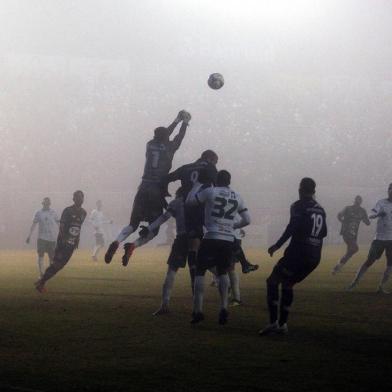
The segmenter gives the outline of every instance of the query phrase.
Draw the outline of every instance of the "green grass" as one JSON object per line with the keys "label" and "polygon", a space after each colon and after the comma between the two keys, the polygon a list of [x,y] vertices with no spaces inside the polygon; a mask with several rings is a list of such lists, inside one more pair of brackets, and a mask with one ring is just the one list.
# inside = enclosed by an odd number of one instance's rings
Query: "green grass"
{"label": "green grass", "polygon": [[375,294],[375,288],[385,265],[383,260],[370,270],[357,290],[347,293],[343,289],[350,281],[365,255],[365,250],[356,256],[342,273],[334,277],[329,274],[341,248],[326,248],[322,265],[305,281],[296,287],[294,304],[289,322],[290,332],[289,336],[260,338],[256,333],[267,321],[265,298],[265,280],[274,264],[264,251],[248,251],[252,262],[261,261],[261,270],[241,277],[242,294],[245,306],[232,309],[229,325],[222,327],[217,324],[218,297],[216,289],[208,287],[205,302],[206,321],[196,327],[190,327],[191,297],[187,270],[180,270],[174,289],[170,315],[157,318],[151,314],[159,306],[161,286],[166,268],[167,247],[157,250],[145,249],[137,252],[129,267],[123,268],[116,259],[109,267],[102,262],[96,265],[91,262],[87,253],[78,252],[66,267],[48,285],[48,293],[41,295],[34,291],[33,284],[37,277],[35,254],[31,252],[1,252],[0,257],[0,322],[1,340],[0,363],[0,390],[77,391],[301,391],[389,391],[391,382],[392,316],[392,297]]}

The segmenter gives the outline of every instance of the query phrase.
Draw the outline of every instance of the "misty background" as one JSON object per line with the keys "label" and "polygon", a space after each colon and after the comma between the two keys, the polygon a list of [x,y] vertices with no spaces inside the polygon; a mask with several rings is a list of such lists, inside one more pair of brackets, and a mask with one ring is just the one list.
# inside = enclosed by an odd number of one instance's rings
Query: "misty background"
{"label": "misty background", "polygon": [[[391,154],[392,150],[392,2],[379,0],[272,1],[234,0],[134,0],[0,0],[0,248],[22,248],[35,211],[40,208],[43,196],[52,198],[52,207],[59,213],[72,202],[72,192],[81,188],[85,194],[85,209],[90,213],[97,199],[103,199],[105,214],[116,222],[107,230],[114,235],[129,220],[130,208],[143,171],[145,146],[157,126],[168,125],[182,108],[191,112],[192,120],[180,150],[175,155],[172,169],[195,160],[204,149],[214,149],[219,155],[218,167],[232,172],[232,186],[244,196],[254,222],[248,231],[255,244],[264,245],[280,234],[288,220],[289,205],[297,196],[298,181],[305,176],[313,176],[318,184],[317,198],[326,209],[330,227],[329,242],[339,242],[337,212],[352,202],[356,194],[362,194],[367,210],[386,195],[386,187],[392,180]],[[205,82],[212,72],[222,72],[226,85],[219,91],[210,90]],[[83,232],[83,245],[90,246],[93,241],[92,229],[87,224]],[[368,240],[374,231],[374,227],[361,229],[361,238]]]}

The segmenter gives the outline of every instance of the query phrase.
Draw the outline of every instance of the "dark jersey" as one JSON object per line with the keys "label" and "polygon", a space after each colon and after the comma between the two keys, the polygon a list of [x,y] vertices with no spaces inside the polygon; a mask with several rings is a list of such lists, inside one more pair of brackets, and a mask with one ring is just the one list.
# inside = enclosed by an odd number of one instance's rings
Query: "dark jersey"
{"label": "dark jersey", "polygon": [[169,183],[180,179],[183,190],[186,199],[186,197],[192,188],[195,182],[198,181],[203,184],[210,185],[215,184],[217,173],[216,166],[202,159],[198,159],[198,160],[192,163],[182,166],[173,172],[169,174],[167,178]]}
{"label": "dark jersey", "polygon": [[[146,146],[146,159],[143,176],[142,178],[143,182],[156,183],[161,183],[165,178],[169,172],[172,166],[172,161],[175,153],[180,146],[185,134],[187,124],[182,123],[179,133],[172,139],[174,140],[161,143],[154,139],[148,142]],[[174,129],[174,123],[168,127],[169,135]]]}
{"label": "dark jersey", "polygon": [[60,223],[60,229],[58,237],[58,244],[64,245],[72,247],[76,247],[79,243],[81,227],[86,217],[87,213],[83,208],[79,208],[73,205],[69,207],[65,208],[61,216]]}
{"label": "dark jersey", "polygon": [[344,208],[344,210],[340,212],[338,216],[342,223],[341,231],[341,235],[345,236],[349,236],[355,238],[357,238],[359,227],[361,221],[365,222],[366,224],[370,224],[367,214],[366,210],[360,206],[352,205],[353,206],[348,206]]}
{"label": "dark jersey", "polygon": [[299,200],[292,204],[290,211],[290,221],[285,231],[276,244],[280,248],[291,236],[291,239],[288,250],[294,250],[300,248],[308,249],[312,252],[319,253],[322,247],[323,239],[327,235],[326,216],[324,209],[312,198]]}

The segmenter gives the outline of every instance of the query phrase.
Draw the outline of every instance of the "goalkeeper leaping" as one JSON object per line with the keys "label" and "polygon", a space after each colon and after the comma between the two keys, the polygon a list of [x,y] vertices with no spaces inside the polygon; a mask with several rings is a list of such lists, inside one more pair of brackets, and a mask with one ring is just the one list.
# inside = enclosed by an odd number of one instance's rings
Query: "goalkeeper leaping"
{"label": "goalkeeper leaping", "polygon": [[[140,223],[144,221],[150,223],[154,221],[161,215],[166,204],[165,197],[167,194],[167,186],[165,180],[172,166],[172,161],[175,153],[180,146],[185,135],[191,116],[187,111],[183,110],[178,113],[178,115],[169,127],[159,127],[154,130],[154,137],[146,144],[146,160],[142,180],[135,197],[131,213],[130,224],[124,227],[114,242],[111,243],[105,255],[105,262],[110,263],[121,242],[138,229]],[[124,254],[122,258],[122,265],[127,265],[134,249],[134,243],[126,243],[124,246]],[[170,141],[170,137],[176,127],[182,121],[180,129],[177,135]],[[146,238],[146,242],[158,234],[158,228]]]}

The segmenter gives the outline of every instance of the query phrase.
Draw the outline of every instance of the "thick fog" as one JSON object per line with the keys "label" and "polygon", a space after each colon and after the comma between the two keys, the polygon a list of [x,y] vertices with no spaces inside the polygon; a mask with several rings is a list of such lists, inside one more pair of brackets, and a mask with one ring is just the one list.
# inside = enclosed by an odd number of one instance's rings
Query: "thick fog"
{"label": "thick fog", "polygon": [[[145,146],[157,126],[170,124],[180,109],[191,111],[192,120],[183,143],[173,162],[173,168],[195,160],[204,149],[214,149],[219,155],[218,168],[228,169],[233,175],[232,186],[242,194],[249,207],[255,225],[248,230],[261,245],[267,242],[271,226],[281,231],[288,217],[289,204],[297,197],[298,182],[302,176],[313,176],[318,184],[317,197],[328,211],[331,242],[338,240],[336,213],[361,193],[366,209],[386,194],[387,183],[392,182],[392,76],[392,2],[379,0],[270,1],[252,0],[1,0],[0,5],[0,241],[1,248],[23,247],[35,210],[40,209],[43,196],[51,197],[53,207],[60,213],[65,206],[72,204],[72,192],[79,188],[85,192],[85,209],[91,211],[97,199],[103,199],[105,212],[116,224],[107,230],[114,232],[128,222],[131,204],[143,170]],[[221,72],[225,78],[225,85],[219,92],[208,88],[206,81],[211,72]],[[88,246],[93,232],[86,224],[83,243]]]}

